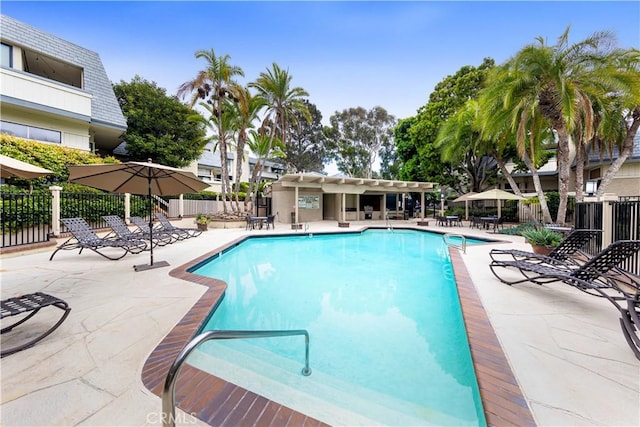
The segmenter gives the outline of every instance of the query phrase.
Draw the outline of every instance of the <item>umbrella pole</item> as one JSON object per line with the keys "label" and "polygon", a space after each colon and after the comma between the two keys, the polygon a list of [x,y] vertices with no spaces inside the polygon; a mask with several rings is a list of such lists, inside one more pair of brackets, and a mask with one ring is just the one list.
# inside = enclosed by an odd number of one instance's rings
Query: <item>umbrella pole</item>
{"label": "umbrella pole", "polygon": [[148,168],[148,192],[149,220],[149,225],[150,257],[150,264],[146,265],[140,265],[134,266],[134,271],[143,271],[156,268],[168,266],[168,262],[164,261],[160,261],[154,265],[153,254],[153,214],[152,191],[152,173],[151,168]]}

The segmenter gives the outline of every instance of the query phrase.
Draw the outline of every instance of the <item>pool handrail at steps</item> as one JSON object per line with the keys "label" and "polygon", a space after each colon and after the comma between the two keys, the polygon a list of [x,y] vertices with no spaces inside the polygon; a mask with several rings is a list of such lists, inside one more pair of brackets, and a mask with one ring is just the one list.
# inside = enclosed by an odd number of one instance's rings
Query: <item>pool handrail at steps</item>
{"label": "pool handrail at steps", "polygon": [[164,427],[175,427],[175,385],[181,368],[188,357],[197,347],[205,342],[213,340],[223,339],[263,338],[300,335],[304,335],[305,339],[305,366],[300,373],[305,376],[309,376],[312,371],[309,366],[309,334],[307,330],[267,330],[263,331],[239,330],[214,330],[204,332],[191,339],[181,351],[178,355],[168,371],[162,394],[162,422]]}
{"label": "pool handrail at steps", "polygon": [[[443,235],[443,239],[446,245],[454,247],[460,249],[466,254],[466,236],[459,234],[447,233]],[[447,239],[451,237],[457,237],[461,238],[461,244],[453,243]]]}

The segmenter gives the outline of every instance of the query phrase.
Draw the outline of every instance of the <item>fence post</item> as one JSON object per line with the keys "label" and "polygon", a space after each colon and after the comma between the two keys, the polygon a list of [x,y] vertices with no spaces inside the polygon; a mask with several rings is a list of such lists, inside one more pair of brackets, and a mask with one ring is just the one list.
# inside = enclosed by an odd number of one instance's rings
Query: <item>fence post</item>
{"label": "fence post", "polygon": [[618,198],[615,194],[606,193],[602,196],[602,200],[603,206],[602,205],[603,225],[603,236],[602,247],[604,248],[613,243],[613,207],[610,201],[618,201]]}
{"label": "fence post", "polygon": [[51,218],[52,224],[52,230],[51,232],[53,236],[58,237],[60,234],[60,197],[60,192],[64,189],[59,186],[52,186],[48,188],[52,194]]}
{"label": "fence post", "polygon": [[124,218],[126,223],[130,225],[130,221],[129,219],[131,215],[131,194],[129,193],[125,193],[124,196]]}
{"label": "fence post", "polygon": [[179,196],[178,209],[178,214],[179,218],[183,218],[184,216],[184,201],[183,194],[180,194]]}

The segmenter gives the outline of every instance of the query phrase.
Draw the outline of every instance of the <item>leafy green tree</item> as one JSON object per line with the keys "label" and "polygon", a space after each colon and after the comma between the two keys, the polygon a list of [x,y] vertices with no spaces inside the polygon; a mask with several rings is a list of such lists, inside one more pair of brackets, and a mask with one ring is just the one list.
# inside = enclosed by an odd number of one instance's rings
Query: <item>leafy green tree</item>
{"label": "leafy green tree", "polygon": [[447,119],[465,104],[467,100],[475,98],[483,86],[487,73],[494,65],[494,60],[486,57],[478,67],[464,66],[451,76],[447,76],[444,80],[438,83],[429,97],[428,103],[419,109],[416,117],[409,130],[410,139],[415,148],[411,149],[403,144],[401,157],[411,155],[411,157],[404,158],[400,176],[404,179],[440,182],[443,186],[456,187],[458,178],[461,174],[454,171],[455,167],[441,159],[441,150],[434,144],[440,128]]}
{"label": "leafy green tree", "polygon": [[166,96],[166,90],[157,86],[155,82],[149,82],[136,75],[130,82],[121,81],[113,87],[118,102],[127,120],[127,130],[123,136],[129,156],[132,160],[145,161],[150,158],[155,162],[174,167],[183,167],[188,165],[199,158],[206,144],[205,138],[205,130],[201,124],[188,120],[188,117],[194,114],[193,110],[182,103],[176,97]]}
{"label": "leafy green tree", "polygon": [[[237,93],[239,86],[233,77],[245,75],[240,67],[230,64],[230,55],[217,56],[214,50],[209,50],[198,50],[195,54],[195,58],[206,60],[206,68],[198,72],[195,78],[182,84],[178,90],[178,96],[190,95],[190,105],[194,107],[201,99],[210,105],[209,113],[211,117],[211,122],[217,129],[217,146],[221,159],[221,190],[222,199],[226,200],[231,191],[227,162],[228,156],[228,134],[231,118],[227,113],[230,108],[229,103],[238,101]],[[227,205],[223,204],[224,212],[227,213]]]}
{"label": "leafy green tree", "polygon": [[379,105],[368,111],[362,107],[350,108],[336,113],[329,118],[332,128],[329,146],[332,154],[340,171],[352,177],[371,178],[373,173],[373,166],[382,147],[386,145],[387,149],[392,145],[393,131],[397,120]]}
{"label": "leafy green tree", "polygon": [[315,105],[304,99],[304,103],[311,117],[311,121],[307,121],[304,112],[298,112],[294,113],[296,120],[290,123],[289,136],[284,152],[286,157],[287,170],[292,172],[311,171],[322,171],[324,163],[328,160],[328,154],[325,146],[326,142],[326,137],[322,123],[322,115]]}
{"label": "leafy green tree", "polygon": [[[263,99],[265,106],[265,115],[260,132],[269,135],[269,143],[266,155],[268,159],[271,148],[277,139],[286,147],[288,143],[290,126],[297,123],[299,114],[303,115],[307,121],[312,121],[303,97],[308,97],[308,93],[302,87],[291,87],[292,77],[286,69],[281,68],[274,62],[271,67],[261,73],[255,82],[251,82],[248,86],[257,90],[257,95]],[[260,167],[255,182],[250,182],[250,189],[253,195],[253,200],[257,199],[258,188],[262,177],[262,167]]]}

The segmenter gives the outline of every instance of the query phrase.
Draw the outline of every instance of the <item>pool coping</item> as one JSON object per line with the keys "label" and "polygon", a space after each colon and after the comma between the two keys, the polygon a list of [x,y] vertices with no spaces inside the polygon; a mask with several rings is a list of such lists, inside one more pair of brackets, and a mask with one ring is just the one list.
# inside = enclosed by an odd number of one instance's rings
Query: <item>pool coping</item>
{"label": "pool coping", "polygon": [[[536,424],[482,304],[463,260],[458,250],[450,247],[449,251],[456,281],[461,306],[487,425],[532,426]],[[308,426],[327,426],[324,423],[209,374],[188,364],[184,364],[177,379],[175,398],[177,407],[211,425]],[[165,379],[171,365],[179,353],[207,321],[211,311],[222,300],[227,284],[220,280],[196,275],[188,271],[211,257],[224,252],[246,240],[256,236],[248,235],[239,237],[169,272],[169,276],[206,286],[205,292],[187,313],[152,351],[143,365],[141,378],[146,388],[161,398]],[[269,234],[269,237],[291,236],[291,233]],[[345,233],[361,233],[365,229]],[[334,232],[313,234],[339,234]]]}

